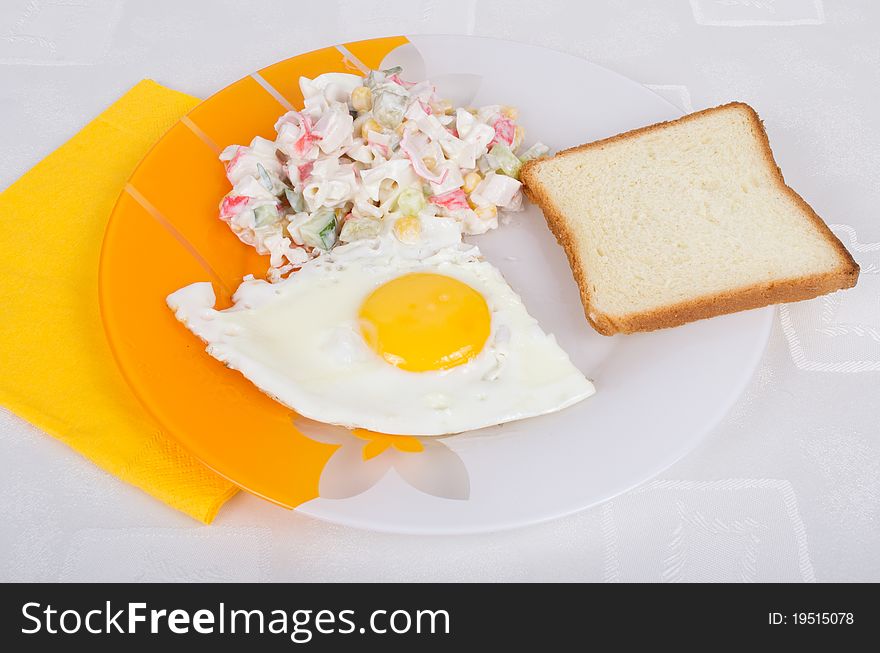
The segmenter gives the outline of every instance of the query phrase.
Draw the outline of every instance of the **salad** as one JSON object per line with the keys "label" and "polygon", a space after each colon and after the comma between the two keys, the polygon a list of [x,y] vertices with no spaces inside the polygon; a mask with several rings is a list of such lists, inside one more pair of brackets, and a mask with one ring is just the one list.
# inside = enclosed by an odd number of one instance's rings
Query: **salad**
{"label": "salad", "polygon": [[522,208],[522,194],[518,174],[523,161],[545,155],[549,149],[539,142],[520,153],[525,130],[517,124],[517,109],[493,104],[476,109],[456,107],[438,96],[435,86],[427,81],[412,83],[400,79],[400,68],[371,72],[365,77],[341,73],[325,73],[313,79],[299,78],[305,108],[284,114],[275,124],[276,140],[255,137],[249,146],[229,145],[220,155],[233,188],[220,203],[220,216],[243,242],[270,256],[269,281],[277,281],[310,259],[329,251],[337,244],[379,236],[386,221],[392,220],[393,234],[405,244],[419,243],[422,216],[438,216],[457,221],[463,234],[479,234],[498,227],[498,211],[516,211]]}

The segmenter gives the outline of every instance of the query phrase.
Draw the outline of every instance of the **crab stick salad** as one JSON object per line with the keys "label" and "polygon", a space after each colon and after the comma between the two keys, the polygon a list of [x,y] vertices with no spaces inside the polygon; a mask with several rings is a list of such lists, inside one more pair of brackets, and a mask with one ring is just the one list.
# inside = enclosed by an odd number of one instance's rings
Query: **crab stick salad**
{"label": "crab stick salad", "polygon": [[522,208],[522,193],[518,175],[523,161],[545,155],[549,149],[538,142],[521,153],[525,130],[517,124],[517,109],[496,104],[477,108],[458,108],[437,95],[436,87],[428,81],[413,83],[400,79],[398,68],[371,72],[367,77],[331,72],[312,79],[299,78],[305,108],[284,114],[275,124],[276,140],[255,137],[249,146],[230,145],[220,155],[233,188],[221,201],[220,216],[243,242],[270,256],[269,280],[276,281],[314,257],[330,251],[335,245],[379,236],[390,227],[395,237],[405,244],[418,244],[423,218],[438,217],[455,220],[463,234],[479,234],[498,227],[498,211],[516,211]]}

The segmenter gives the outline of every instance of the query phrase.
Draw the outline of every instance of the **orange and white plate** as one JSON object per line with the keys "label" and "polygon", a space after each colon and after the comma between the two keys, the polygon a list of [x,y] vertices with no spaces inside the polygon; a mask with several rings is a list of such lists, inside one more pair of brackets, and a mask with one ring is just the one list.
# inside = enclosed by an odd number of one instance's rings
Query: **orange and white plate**
{"label": "orange and white plate", "polygon": [[557,150],[679,115],[680,111],[643,86],[589,62],[550,50],[504,41],[472,37],[419,35],[376,39],[320,49],[276,63],[230,85],[196,107],[165,135],[133,173],[109,220],[100,261],[100,298],[105,328],[118,363],[132,389],[163,429],[216,471],[248,491],[286,507],[335,522],[388,531],[430,533],[487,531],[529,524],[580,510],[616,495],[656,475],[694,447],[725,414],[751,376],[767,340],[774,310],[764,309],[718,318],[656,333],[604,338],[586,324],[566,259],[534,206],[493,232],[475,238],[487,259],[499,268],[545,331],[552,332],[584,374],[596,382],[597,395],[559,413],[449,437],[419,438],[347,430],[303,420],[205,353],[203,344],[176,320],[164,302],[167,294],[196,281],[212,281],[219,302],[226,304],[245,274],[264,275],[269,262],[244,246],[218,218],[218,202],[230,188],[217,154],[227,144],[247,144],[256,135],[273,138],[275,120],[287,110],[301,106],[298,78],[332,71],[351,72],[402,65],[408,79],[431,79],[455,104],[509,104],[517,106],[528,134]]}

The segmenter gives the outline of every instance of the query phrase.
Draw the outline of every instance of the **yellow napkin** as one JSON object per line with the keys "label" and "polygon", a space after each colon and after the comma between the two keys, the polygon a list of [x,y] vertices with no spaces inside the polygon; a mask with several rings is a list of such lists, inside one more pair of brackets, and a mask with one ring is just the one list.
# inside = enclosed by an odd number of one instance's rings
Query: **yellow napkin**
{"label": "yellow napkin", "polygon": [[210,523],[223,503],[235,493],[235,487],[205,467],[162,432],[157,424],[146,414],[124,382],[107,345],[99,313],[97,281],[99,254],[107,218],[127,178],[152,145],[184,114],[200,100],[166,88],[148,79],[140,83],[0,195],[0,402],[30,422],[58,438],[106,470],[198,520]]}

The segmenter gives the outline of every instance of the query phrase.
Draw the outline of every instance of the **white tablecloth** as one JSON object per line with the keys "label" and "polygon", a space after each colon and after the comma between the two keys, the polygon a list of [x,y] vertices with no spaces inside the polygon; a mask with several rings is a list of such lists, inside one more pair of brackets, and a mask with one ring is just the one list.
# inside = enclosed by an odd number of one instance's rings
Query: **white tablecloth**
{"label": "white tablecloth", "polygon": [[284,511],[243,493],[230,502],[212,527],[202,527],[106,473],[8,412],[0,412],[0,580],[397,580],[782,581],[880,580],[880,183],[880,4],[867,0],[686,0],[603,2],[344,0],[303,3],[243,2],[3,0],[0,13],[0,188],[4,188],[144,76],[201,97],[279,58],[329,44],[396,33],[466,33],[526,41],[585,57],[644,83],[688,111],[739,98],[754,105],[764,118],[779,162],[788,180],[835,228],[863,268],[855,291],[780,308],[765,358],[747,391],[720,427],[691,455],[639,489],[580,514],[539,526],[495,534],[454,537],[394,536],[334,526]]}

